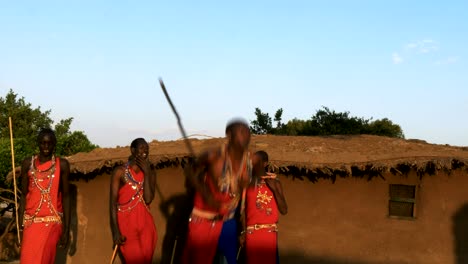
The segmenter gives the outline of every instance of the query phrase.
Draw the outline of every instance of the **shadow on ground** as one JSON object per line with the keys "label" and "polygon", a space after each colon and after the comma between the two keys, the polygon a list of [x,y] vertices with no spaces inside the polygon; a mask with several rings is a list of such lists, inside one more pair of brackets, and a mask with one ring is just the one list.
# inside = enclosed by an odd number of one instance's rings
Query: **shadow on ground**
{"label": "shadow on ground", "polygon": [[[382,263],[373,262],[369,262],[354,260],[345,260],[336,258],[330,258],[316,257],[306,256],[299,252],[284,252],[282,255],[280,252],[280,263],[289,264],[287,263],[296,264],[384,264]],[[391,264],[396,264],[395,262]]]}
{"label": "shadow on ground", "polygon": [[185,184],[186,191],[172,196],[166,200],[162,200],[159,207],[160,211],[166,220],[166,230],[162,242],[162,255],[161,260],[156,263],[163,264],[176,264],[181,262],[181,256],[182,256],[188,230],[188,222],[193,206],[194,190],[188,187],[187,181]]}
{"label": "shadow on ground", "polygon": [[55,264],[66,264],[68,255],[72,256],[76,253],[77,249],[77,241],[78,227],[77,204],[77,186],[74,184],[70,184],[69,189],[70,187],[70,209],[71,213],[70,220],[70,236],[68,245],[64,248],[57,248],[56,258],[55,260]]}
{"label": "shadow on ground", "polygon": [[456,264],[464,264],[468,263],[468,203],[462,206],[453,216],[453,233],[455,245],[455,252]]}
{"label": "shadow on ground", "polygon": [[[340,258],[326,257],[321,257],[307,256],[301,252],[284,252],[280,254],[280,259],[279,263],[284,264],[410,264],[405,262],[369,262],[357,260],[344,259]],[[212,264],[227,264],[226,262],[220,261],[218,262],[216,261]],[[245,264],[245,261],[239,261],[238,264]],[[159,259],[158,261],[153,263],[160,263]]]}

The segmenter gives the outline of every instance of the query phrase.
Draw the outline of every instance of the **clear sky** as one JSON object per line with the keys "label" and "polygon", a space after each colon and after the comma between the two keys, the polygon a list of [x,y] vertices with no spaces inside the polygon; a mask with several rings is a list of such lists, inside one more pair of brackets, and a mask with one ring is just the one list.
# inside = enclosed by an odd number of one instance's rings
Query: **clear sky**
{"label": "clear sky", "polygon": [[158,78],[162,77],[178,110],[188,134],[223,136],[226,122],[235,116],[253,120],[255,106],[273,115],[278,108],[284,108],[284,122],[293,118],[308,119],[323,105],[337,111],[348,111],[354,116],[378,119],[386,117],[402,126],[406,138],[418,138],[433,143],[468,146],[468,47],[468,1],[272,1],[0,1],[0,95],[5,96],[10,88],[35,106],[52,110],[52,118],[57,121],[62,118],[75,117],[71,129],[84,131],[94,143],[104,147],[125,146],[133,139],[141,136],[149,140],[168,140],[181,138],[176,120],[158,84]]}

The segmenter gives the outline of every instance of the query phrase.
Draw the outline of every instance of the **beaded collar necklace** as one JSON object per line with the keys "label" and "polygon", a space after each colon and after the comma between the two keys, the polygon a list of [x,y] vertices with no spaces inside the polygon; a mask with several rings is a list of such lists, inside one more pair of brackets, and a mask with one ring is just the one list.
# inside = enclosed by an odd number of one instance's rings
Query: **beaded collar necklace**
{"label": "beaded collar necklace", "polygon": [[33,156],[32,159],[31,164],[34,171],[41,172],[39,173],[50,171],[48,170],[54,169],[55,171],[55,156],[56,155],[52,154],[51,161],[51,166],[44,170],[41,170],[37,168],[36,164],[37,156]]}
{"label": "beaded collar necklace", "polygon": [[142,195],[143,185],[144,179],[141,181],[136,180],[131,173],[129,163],[127,162],[125,166],[125,176],[124,178],[125,182],[129,184],[133,190],[137,190],[136,191],[128,201],[120,204],[118,206],[118,211],[122,212],[126,212],[130,211],[135,207],[137,206],[139,202],[143,202],[141,203],[149,210],[148,206],[146,204],[143,199]]}
{"label": "beaded collar necklace", "polygon": [[[56,161],[55,155],[52,155],[51,160],[51,166],[44,170],[39,170],[36,165],[37,160],[37,156],[33,156],[31,159],[30,170],[33,181],[34,186],[35,186],[39,189],[41,196],[37,208],[32,216],[25,215],[25,220],[31,220],[35,218],[41,210],[43,203],[47,203],[50,212],[56,216],[60,215],[59,214],[54,207],[52,203],[52,200],[50,196],[50,192],[53,181],[55,177]],[[42,182],[47,179],[49,181],[46,187],[42,186],[40,182]],[[48,176],[38,178],[39,175],[42,176],[48,172]]]}
{"label": "beaded collar necklace", "polygon": [[143,185],[144,179],[141,181],[136,180],[133,176],[130,170],[130,167],[129,162],[127,162],[125,168],[126,183],[127,181],[132,187],[132,189],[136,190],[138,187]]}
{"label": "beaded collar necklace", "polygon": [[251,174],[251,166],[249,157],[250,157],[248,150],[244,152],[241,162],[236,175],[234,175],[232,167],[232,161],[227,153],[227,149],[225,145],[222,148],[222,156],[224,160],[223,168],[221,177],[218,184],[221,191],[227,193],[232,197],[234,197],[237,195],[239,182],[244,175],[245,172],[247,172],[247,176],[250,180]]}
{"label": "beaded collar necklace", "polygon": [[[55,155],[52,155],[51,160],[51,165],[47,169],[43,170],[38,169],[36,165],[37,160],[37,156],[33,156],[31,160],[30,171],[35,185],[40,189],[41,193],[44,192],[49,192],[52,182],[52,178],[56,177],[54,176],[55,171]],[[50,180],[49,181],[48,186],[44,188],[44,187],[39,184],[39,182],[41,182],[45,180],[46,179]],[[45,173],[48,172],[48,175],[45,177],[37,178],[38,174],[43,174]]]}

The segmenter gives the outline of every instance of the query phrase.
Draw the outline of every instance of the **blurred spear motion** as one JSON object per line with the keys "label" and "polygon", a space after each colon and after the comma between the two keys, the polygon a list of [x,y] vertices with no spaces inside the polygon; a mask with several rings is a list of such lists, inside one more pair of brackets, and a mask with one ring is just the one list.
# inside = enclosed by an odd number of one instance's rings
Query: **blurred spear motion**
{"label": "blurred spear motion", "polygon": [[[162,90],[163,90],[165,96],[172,110],[176,117],[178,124],[179,129],[182,135],[187,148],[188,148],[190,156],[194,158],[195,156],[193,148],[187,136],[184,128],[179,115],[167,91],[163,81],[162,78],[159,78],[159,82]],[[175,253],[176,250],[178,237],[176,236],[173,247],[170,264],[173,264]]]}
{"label": "blurred spear motion", "polygon": [[169,104],[170,104],[171,108],[175,115],[177,120],[180,131],[182,135],[187,148],[188,148],[189,152],[191,156],[194,156],[194,151],[192,146],[186,134],[185,130],[183,126],[179,115],[166,89],[162,79],[160,77],[159,81],[162,89]]}

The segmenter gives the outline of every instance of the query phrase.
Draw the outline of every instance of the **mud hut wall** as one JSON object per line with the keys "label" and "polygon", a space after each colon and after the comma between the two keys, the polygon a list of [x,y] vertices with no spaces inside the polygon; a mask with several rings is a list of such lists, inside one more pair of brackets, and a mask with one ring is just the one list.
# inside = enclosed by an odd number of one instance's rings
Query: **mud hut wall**
{"label": "mud hut wall", "polygon": [[[110,174],[101,174],[89,182],[81,181],[73,182],[78,188],[77,203],[78,232],[77,241],[77,251],[73,257],[68,257],[67,263],[79,263],[85,264],[104,263],[109,262],[112,254],[112,241],[109,216],[109,198]],[[184,192],[184,185],[182,169],[178,168],[157,170],[158,180],[158,185],[165,199]],[[161,252],[162,242],[166,225],[165,221],[159,209],[161,201],[161,197],[157,195],[150,208],[154,218],[158,235],[158,240],[154,259],[158,261],[161,257]],[[117,257],[116,263],[120,263]]]}
{"label": "mud hut wall", "polygon": [[[466,173],[455,171],[450,176],[442,173],[434,176],[424,176],[421,180],[414,172],[406,176],[387,174],[383,175],[386,180],[375,178],[370,181],[354,178],[338,178],[335,183],[324,179],[315,183],[280,176],[289,207],[288,215],[281,217],[279,238],[280,258],[284,261],[293,254],[312,260],[323,259],[347,262],[352,261],[358,263],[430,263],[455,263],[455,240],[453,232],[453,216],[468,200],[464,186],[468,186],[468,178]],[[78,188],[78,237],[77,252],[67,263],[103,263],[111,258],[112,250],[111,233],[109,228],[108,203],[109,175],[103,174],[88,182],[80,181],[75,183]],[[416,209],[417,218],[413,220],[401,220],[388,217],[389,183],[413,184],[418,186]],[[182,171],[179,167],[158,170],[158,185],[165,199],[184,192]],[[152,205],[151,210],[154,216],[158,232],[158,243],[154,260],[160,259],[162,243],[166,226],[165,220],[158,207],[161,201],[159,195]]]}
{"label": "mud hut wall", "polygon": [[[283,255],[293,252],[301,251],[310,259],[330,260],[357,263],[455,263],[456,256],[455,249],[464,243],[465,252],[468,242],[460,241],[454,232],[454,215],[468,204],[468,195],[465,190],[468,185],[467,172],[457,171],[449,175],[442,173],[432,176],[425,175],[421,180],[414,172],[407,176],[384,174],[385,180],[376,177],[370,181],[354,178],[338,178],[334,184],[328,180],[319,180],[316,184],[306,181],[282,179],[289,208],[288,214],[280,219],[279,245]],[[389,184],[417,185],[416,206],[416,218],[412,220],[403,220],[388,217],[389,191]],[[465,223],[468,224],[468,219],[464,219]]]}

